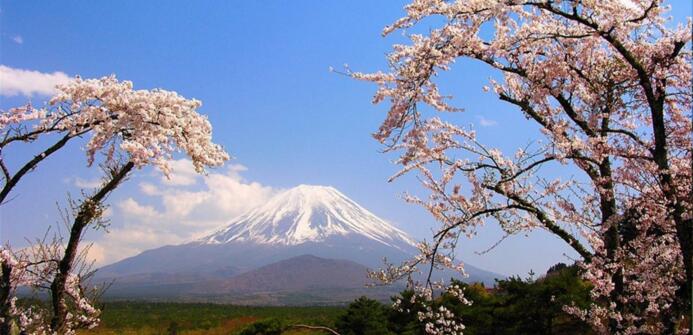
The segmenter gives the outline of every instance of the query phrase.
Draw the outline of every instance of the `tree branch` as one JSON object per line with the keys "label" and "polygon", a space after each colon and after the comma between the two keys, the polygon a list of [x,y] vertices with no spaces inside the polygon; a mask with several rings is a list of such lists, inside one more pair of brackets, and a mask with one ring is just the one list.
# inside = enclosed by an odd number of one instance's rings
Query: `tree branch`
{"label": "tree branch", "polygon": [[91,222],[99,215],[97,208],[108,194],[112,191],[126,178],[128,174],[134,167],[134,162],[128,162],[119,168],[115,168],[109,171],[110,175],[108,181],[93,195],[82,202],[76,215],[71,228],[69,239],[62,258],[58,266],[58,271],[51,285],[51,290],[53,309],[53,316],[51,322],[51,330],[61,332],[64,326],[65,319],[67,312],[67,307],[64,300],[65,296],[66,282],[71,271],[78,252],[78,248],[84,229]]}
{"label": "tree branch", "polygon": [[34,157],[33,159],[28,162],[11,178],[7,179],[5,184],[0,193],[0,206],[4,203],[5,199],[9,193],[16,185],[23,176],[34,168],[38,164],[43,160],[64,146],[73,136],[69,134],[67,134],[54,144],[53,145]]}
{"label": "tree branch", "polygon": [[322,326],[315,326],[300,324],[296,324],[294,325],[290,325],[289,328],[305,329],[312,330],[318,330],[331,334],[336,335],[340,335],[338,332],[328,327]]}
{"label": "tree branch", "polygon": [[588,262],[591,259],[592,255],[576,238],[562,228],[555,222],[548,217],[548,215],[530,202],[516,195],[505,192],[498,186],[492,187],[487,187],[487,188],[496,192],[519,204],[519,208],[524,210],[534,215],[544,226],[544,227],[563,240],[569,245]]}

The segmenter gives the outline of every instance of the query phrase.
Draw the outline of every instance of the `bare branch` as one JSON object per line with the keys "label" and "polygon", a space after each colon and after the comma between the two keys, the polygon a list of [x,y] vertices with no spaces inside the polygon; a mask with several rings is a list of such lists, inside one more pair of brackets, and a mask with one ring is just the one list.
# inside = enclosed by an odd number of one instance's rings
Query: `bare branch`
{"label": "bare branch", "polygon": [[294,324],[296,325],[291,325],[288,327],[293,328],[300,329],[317,330],[325,332],[331,334],[336,335],[340,335],[338,332],[328,327],[322,326],[316,326],[301,324]]}

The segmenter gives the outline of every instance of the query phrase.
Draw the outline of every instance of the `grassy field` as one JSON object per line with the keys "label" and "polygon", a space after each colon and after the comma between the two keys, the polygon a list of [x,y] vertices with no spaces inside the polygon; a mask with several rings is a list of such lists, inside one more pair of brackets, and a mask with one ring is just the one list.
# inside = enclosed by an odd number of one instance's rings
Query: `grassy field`
{"label": "grassy field", "polygon": [[[101,326],[87,331],[81,331],[77,334],[140,334],[147,335],[172,334],[175,328],[177,334],[184,334],[188,335],[197,334],[236,334],[253,322],[270,318],[274,318],[282,320],[289,324],[306,324],[332,326],[335,319],[345,309],[341,307],[250,307],[214,304],[176,303],[120,302],[107,302],[103,309]],[[286,334],[315,334],[307,331],[295,331]]]}

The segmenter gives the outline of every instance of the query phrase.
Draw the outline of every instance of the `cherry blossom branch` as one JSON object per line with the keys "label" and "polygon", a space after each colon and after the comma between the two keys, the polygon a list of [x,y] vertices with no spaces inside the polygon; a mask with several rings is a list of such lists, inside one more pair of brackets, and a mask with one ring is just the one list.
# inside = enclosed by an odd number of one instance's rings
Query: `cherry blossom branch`
{"label": "cherry blossom branch", "polygon": [[26,163],[11,177],[9,177],[9,173],[3,163],[3,170],[7,177],[5,184],[0,192],[0,205],[4,204],[6,198],[12,189],[14,188],[24,175],[32,170],[43,160],[63,147],[68,141],[74,137],[73,135],[69,134],[64,136],[59,140]]}
{"label": "cherry blossom branch", "polygon": [[2,154],[0,149],[0,170],[2,170],[2,172],[5,183],[11,179],[10,173],[3,159],[2,158]]}
{"label": "cherry blossom branch", "polygon": [[519,204],[518,208],[522,209],[535,215],[545,228],[562,239],[576,251],[587,263],[591,259],[592,255],[575,237],[563,229],[555,222],[549,218],[547,214],[528,201],[516,195],[506,193],[499,187],[493,187],[492,189],[498,193],[504,195]]}
{"label": "cherry blossom branch", "polygon": [[69,293],[67,285],[78,251],[78,247],[84,231],[88,224],[93,222],[101,216],[102,211],[99,207],[106,196],[110,193],[121,183],[125,180],[130,171],[134,168],[135,164],[130,161],[119,167],[111,167],[108,171],[110,175],[105,183],[91,196],[82,202],[75,217],[71,227],[69,239],[62,258],[58,264],[58,270],[51,285],[51,289],[53,309],[53,316],[51,322],[51,330],[61,332],[65,330],[68,310],[65,301],[65,295]]}

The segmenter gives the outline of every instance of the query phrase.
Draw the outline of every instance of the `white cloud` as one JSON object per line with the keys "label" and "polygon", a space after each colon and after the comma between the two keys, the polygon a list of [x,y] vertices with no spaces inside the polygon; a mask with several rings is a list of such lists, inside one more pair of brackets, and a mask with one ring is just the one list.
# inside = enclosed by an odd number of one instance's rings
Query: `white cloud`
{"label": "white cloud", "polygon": [[64,181],[69,184],[71,184],[78,188],[83,189],[92,189],[97,187],[101,185],[101,180],[99,179],[91,179],[93,180],[84,179],[80,177],[73,177],[69,178],[65,178]]}
{"label": "white cloud", "polygon": [[128,198],[117,205],[119,212],[126,219],[135,220],[144,223],[152,223],[156,220],[160,219],[163,215],[156,210],[153,206],[142,205],[132,198]]}
{"label": "white cloud", "polygon": [[63,72],[45,73],[37,71],[12,68],[4,65],[0,65],[0,95],[8,96],[23,95],[29,97],[35,95],[52,95],[55,91],[55,86],[69,82],[72,79]]}
{"label": "white cloud", "polygon": [[195,184],[200,176],[195,170],[193,165],[191,161],[186,159],[180,159],[169,162],[170,167],[172,171],[168,178],[162,175],[162,182],[167,185],[174,186],[182,186]]}
{"label": "white cloud", "polygon": [[96,243],[91,243],[87,242],[82,244],[85,247],[80,248],[83,252],[86,247],[86,255],[85,260],[89,263],[93,262],[97,266],[102,264],[105,260],[106,251],[104,247]]}
{"label": "white cloud", "polygon": [[486,117],[481,116],[477,116],[479,123],[482,127],[488,127],[495,126],[498,124],[495,120],[484,118]]}
{"label": "white cloud", "polygon": [[160,192],[159,188],[155,185],[154,185],[150,183],[144,182],[139,184],[141,192],[146,195],[151,196],[159,195],[161,193]]}
{"label": "white cloud", "polygon": [[[173,232],[163,232],[151,227],[138,227],[135,229],[118,229],[112,230],[102,238],[97,241],[91,242],[96,250],[102,251],[102,254],[96,254],[94,258],[96,267],[107,265],[119,260],[138,254],[145,250],[160,246],[179,243],[182,239]],[[92,251],[90,248],[88,256],[91,256]]]}
{"label": "white cloud", "polygon": [[12,36],[12,40],[17,44],[21,44],[19,45],[23,44],[24,41],[22,37],[23,36],[17,35],[13,37]]}
{"label": "white cloud", "polygon": [[203,236],[223,226],[230,220],[246,211],[266,202],[276,191],[259,183],[246,181],[239,174],[246,169],[240,165],[229,165],[226,170],[204,176],[189,174],[185,164],[193,165],[187,159],[173,163],[178,175],[170,180],[162,179],[143,182],[138,185],[140,194],[132,196],[114,205],[111,217],[112,225],[109,229],[109,233],[103,234],[93,242],[104,250],[103,265],[134,255],[145,250],[165,245],[183,243]]}

